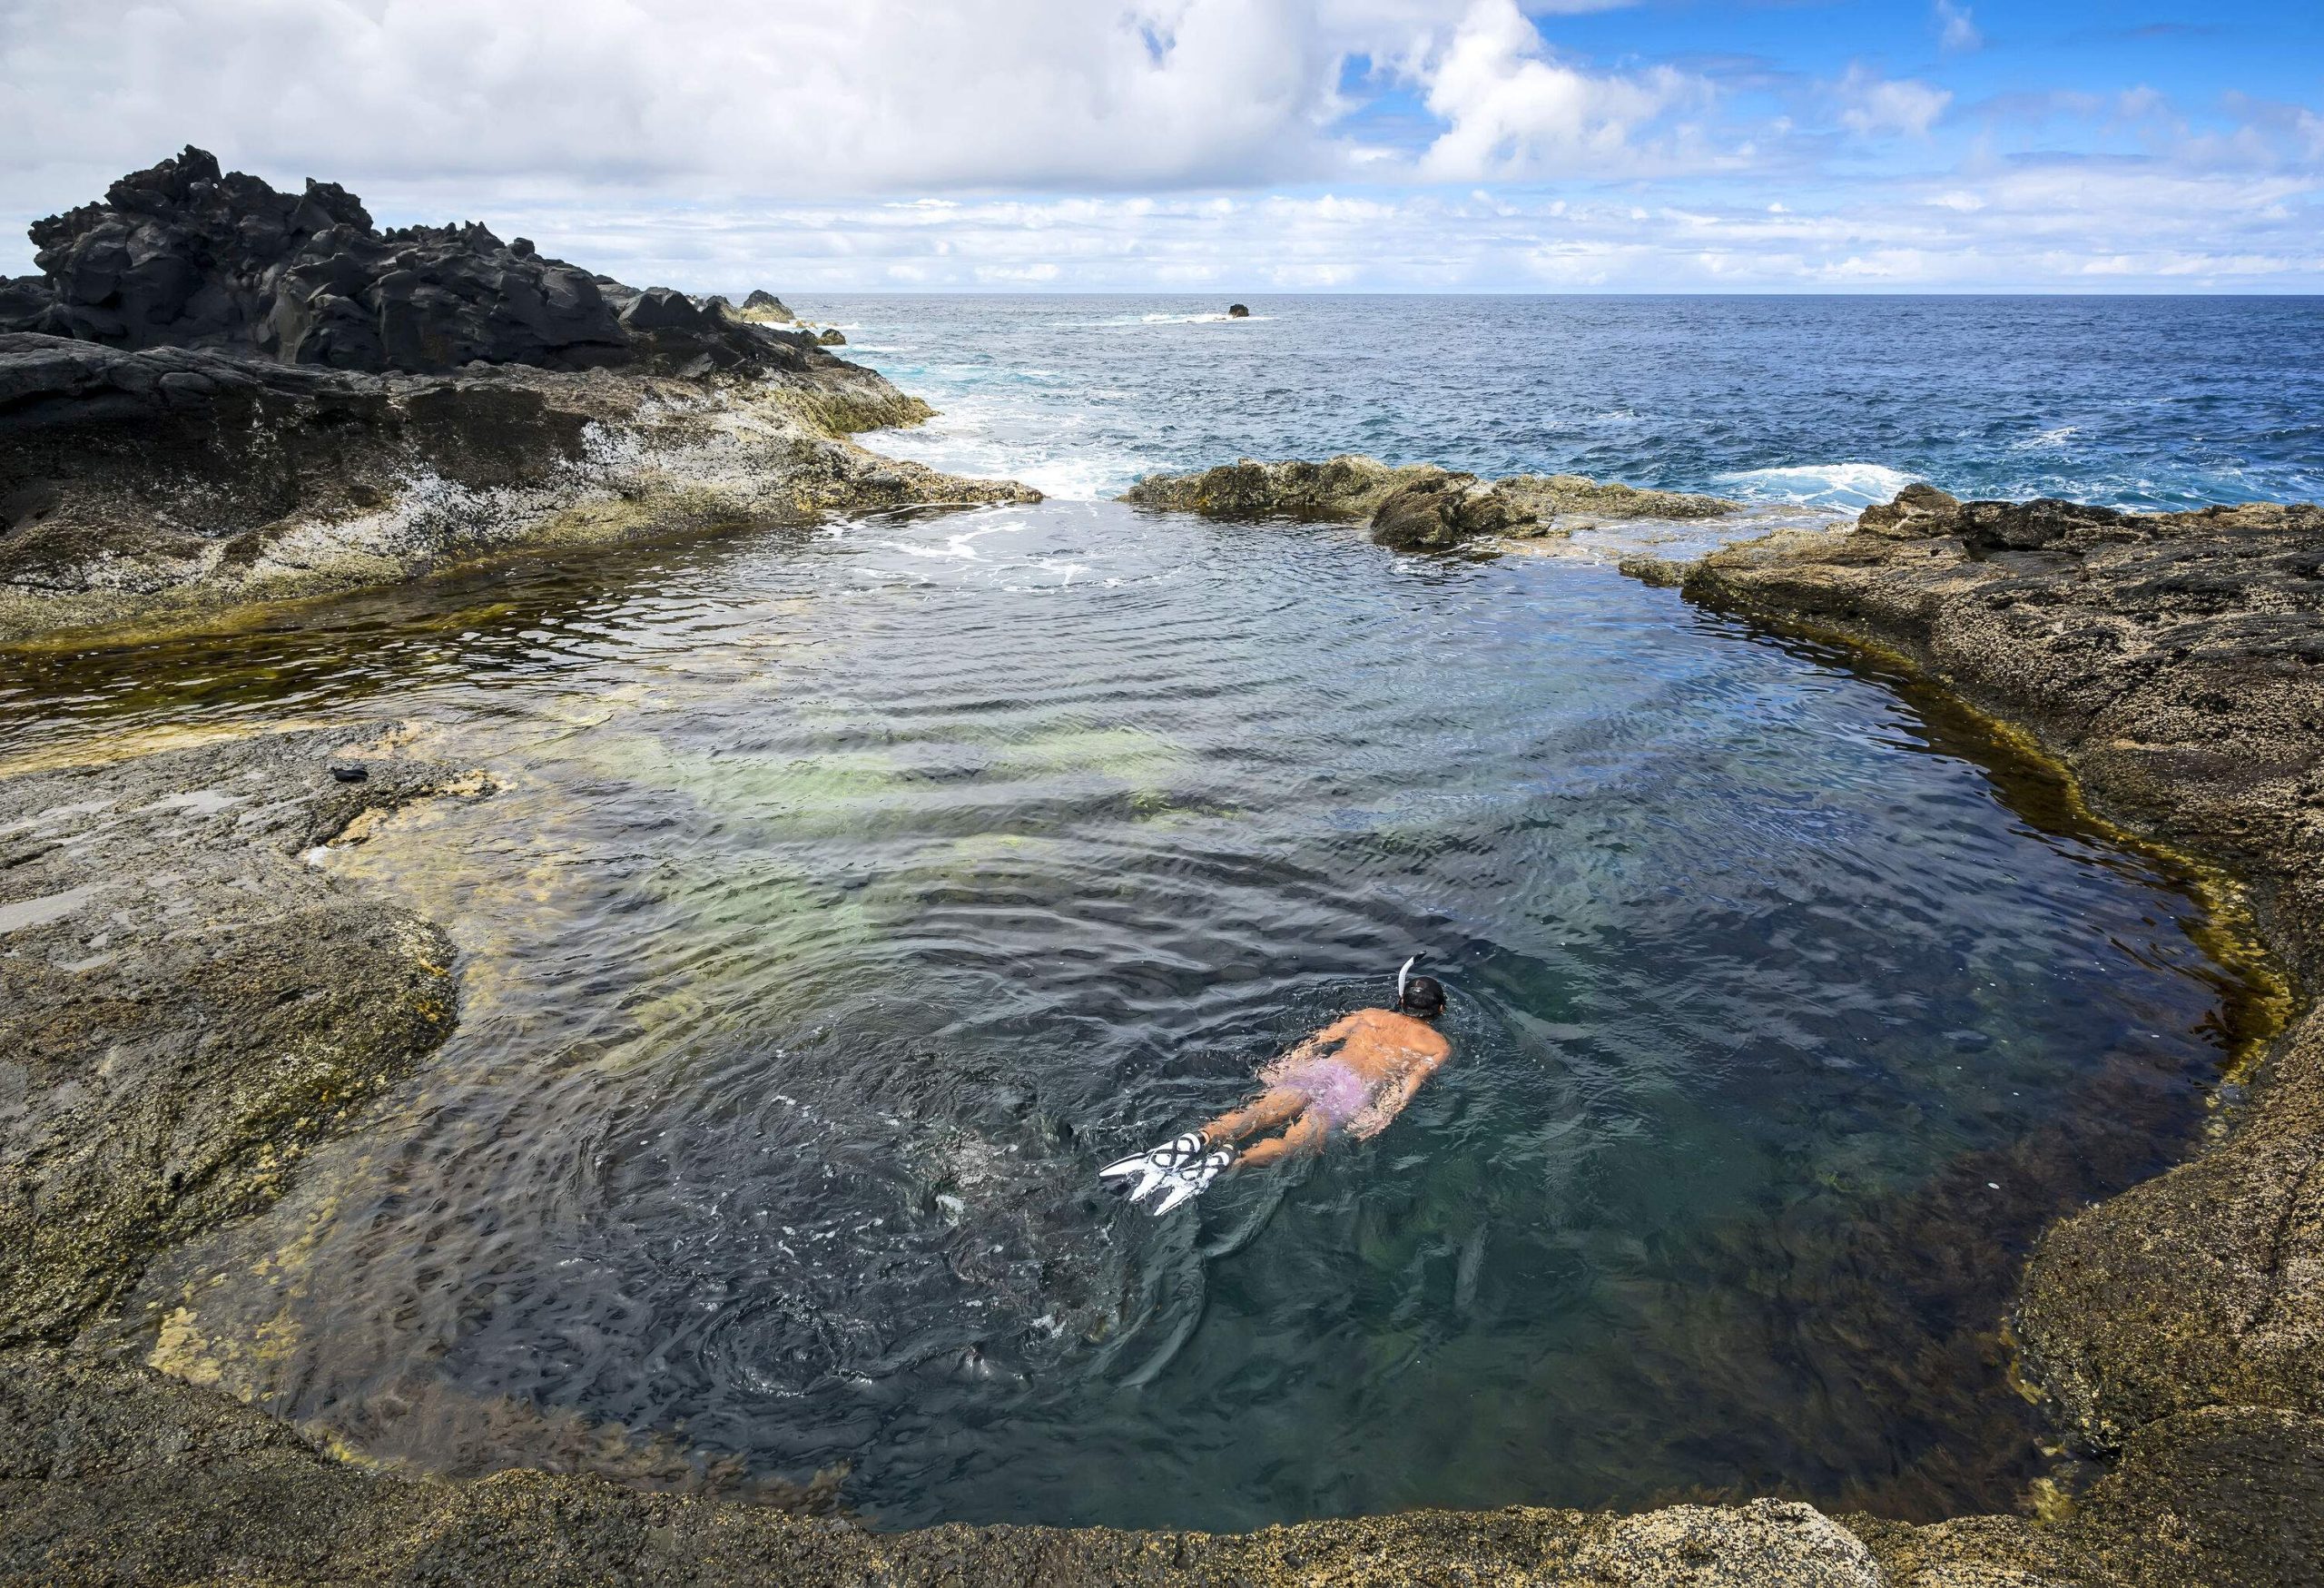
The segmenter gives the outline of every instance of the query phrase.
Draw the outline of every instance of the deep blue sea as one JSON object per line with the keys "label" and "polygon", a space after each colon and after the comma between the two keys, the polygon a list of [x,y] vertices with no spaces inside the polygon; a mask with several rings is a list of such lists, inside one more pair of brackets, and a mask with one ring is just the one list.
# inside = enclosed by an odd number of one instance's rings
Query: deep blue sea
{"label": "deep blue sea", "polygon": [[1858,508],[1919,479],[1964,496],[2056,496],[2113,506],[2156,508],[2324,496],[2324,298],[1283,297],[1246,299],[1251,319],[1228,321],[1224,299],[1029,296],[801,298],[793,308],[850,337],[849,352],[946,410],[910,452],[965,471],[1012,471],[1058,496],[1113,494],[1142,473],[1253,457],[1319,457],[1352,451],[1488,472],[1565,471],[1661,488],[1714,491],[1750,500]]}
{"label": "deep blue sea", "polygon": [[[1106,500],[1145,469],[1353,449],[1497,471],[1551,469],[1832,509],[1925,478],[1953,490],[2153,505],[2318,493],[2320,311],[2313,301],[1261,300],[1236,323],[1210,301],[1036,298],[803,301],[943,417],[872,445],[1044,486],[1051,500],[542,556],[231,620],[217,633],[0,651],[0,763],[305,721],[407,720],[419,753],[497,773],[493,798],[424,804],[315,863],[412,903],[460,946],[460,1027],[426,1070],[301,1169],[281,1204],[157,1263],[109,1345],[230,1387],[374,1454],[459,1473],[547,1463],[640,1482],[776,1494],[822,1472],[841,1503],[885,1525],[951,1520],[1229,1526],[1419,1505],[1612,1504],[1775,1493],[1919,1518],[2024,1505],[2036,1480],[2081,1474],[2012,1383],[2002,1326],[2027,1246],[2045,1222],[2162,1169],[2198,1139],[2247,991],[2208,954],[2184,875],[2090,827],[2053,778],[1975,723],[1854,657],[1753,629],[1582,557],[1404,558],[1344,526],[1218,524]],[[1233,1177],[1181,1215],[1156,1221],[1100,1189],[1098,1166],[1240,1101],[1256,1068],[1315,1026],[1389,996],[1395,963],[1424,947],[1451,989],[1454,1059],[1384,1134],[1276,1175]]]}

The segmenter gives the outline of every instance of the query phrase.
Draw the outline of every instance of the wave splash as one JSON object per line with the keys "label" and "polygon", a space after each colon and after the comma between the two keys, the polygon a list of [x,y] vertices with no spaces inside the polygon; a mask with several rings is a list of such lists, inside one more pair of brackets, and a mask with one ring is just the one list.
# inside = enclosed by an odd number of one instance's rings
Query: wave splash
{"label": "wave splash", "polygon": [[1866,462],[1837,462],[1742,470],[1717,477],[1718,486],[1748,500],[1856,509],[1890,500],[1907,486],[1921,482],[1922,477],[1883,465]]}

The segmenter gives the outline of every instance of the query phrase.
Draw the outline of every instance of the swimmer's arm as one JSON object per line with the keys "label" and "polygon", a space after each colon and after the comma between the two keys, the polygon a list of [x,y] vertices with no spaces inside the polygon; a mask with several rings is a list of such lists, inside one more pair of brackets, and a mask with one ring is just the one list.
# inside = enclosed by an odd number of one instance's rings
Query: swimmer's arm
{"label": "swimmer's arm", "polygon": [[1287,1060],[1310,1057],[1336,1043],[1344,1043],[1359,1024],[1359,1015],[1350,1015],[1307,1036],[1283,1056]]}
{"label": "swimmer's arm", "polygon": [[1421,1086],[1443,1063],[1445,1055],[1422,1055],[1379,1095],[1365,1119],[1350,1131],[1360,1139],[1367,1139],[1379,1133],[1411,1100]]}

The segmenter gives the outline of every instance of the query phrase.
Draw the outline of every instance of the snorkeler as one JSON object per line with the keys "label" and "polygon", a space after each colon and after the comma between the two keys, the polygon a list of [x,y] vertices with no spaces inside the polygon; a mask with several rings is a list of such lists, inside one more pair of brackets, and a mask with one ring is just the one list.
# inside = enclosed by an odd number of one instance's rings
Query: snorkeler
{"label": "snorkeler", "polygon": [[1319,1149],[1335,1130],[1364,1139],[1382,1131],[1450,1054],[1449,1042],[1427,1023],[1446,1007],[1443,988],[1433,978],[1411,974],[1416,954],[1399,970],[1396,1010],[1363,1009],[1312,1034],[1259,1071],[1267,1089],[1249,1103],[1191,1132],[1101,1169],[1100,1178],[1137,1182],[1128,1192],[1134,1202],[1162,1190],[1150,1210],[1158,1217],[1197,1195],[1229,1168],[1256,1168]]}

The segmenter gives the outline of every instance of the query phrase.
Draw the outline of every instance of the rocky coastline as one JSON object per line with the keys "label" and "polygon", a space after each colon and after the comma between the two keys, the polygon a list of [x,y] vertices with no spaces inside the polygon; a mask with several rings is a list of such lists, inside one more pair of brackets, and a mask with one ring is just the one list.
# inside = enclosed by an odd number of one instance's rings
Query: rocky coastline
{"label": "rocky coastline", "polygon": [[[75,1350],[74,1339],[162,1247],[276,1195],[299,1153],[419,1062],[449,1026],[452,990],[435,933],[298,859],[315,842],[359,840],[365,814],[418,799],[490,797],[490,776],[414,757],[396,729],[379,725],[263,735],[0,777],[10,938],[0,1050],[39,1057],[5,1070],[10,1200],[0,1212],[10,1262],[0,1332],[0,1581],[436,1581],[756,1583],[1454,1583],[2211,1585],[2310,1582],[2324,1553],[2324,1397],[2319,1394],[2318,1028],[2306,1011],[2276,1041],[2214,1144],[2191,1161],[2051,1229],[2034,1254],[2014,1323],[2029,1378],[2108,1472],[2086,1495],[2049,1514],[1910,1525],[1774,1501],[1612,1515],[1531,1509],[1316,1522],[1237,1536],[988,1526],[887,1534],[794,1508],[633,1490],[588,1475],[518,1472],[458,1483],[369,1465],[216,1391]],[[1844,533],[1782,535],[1631,572],[1771,629],[1874,646],[2057,755],[2103,815],[2241,878],[2260,931],[2303,986],[2318,949],[2319,567],[2324,510],[2267,506],[2144,517],[2057,504],[1962,504],[1919,487]],[[239,1041],[220,1010],[174,995],[183,986],[277,1012]],[[367,1017],[350,1021],[336,988],[363,995]]]}
{"label": "rocky coastline", "polygon": [[[457,980],[440,932],[304,860],[412,801],[493,797],[492,771],[429,761],[395,724],[375,723],[99,749],[0,775],[0,1582],[918,1583],[1785,1583],[1940,1588],[2260,1585],[2324,1580],[2324,1025],[2301,1000],[2203,1153],[2043,1237],[2011,1321],[2027,1380],[2106,1475],[2047,1514],[1910,1525],[1777,1500],[1616,1515],[1529,1508],[1313,1522],[1238,1536],[995,1526],[884,1534],[820,1509],[636,1491],[586,1474],[523,1471],[458,1482],[374,1464],[216,1390],[93,1352],[86,1337],[159,1252],[281,1196],[300,1157],[425,1063],[458,1019]],[[287,196],[191,151],[35,229],[44,276],[0,286],[0,641],[388,582],[504,551],[890,508],[1032,499],[1028,489],[880,459],[845,437],[927,411],[874,374],[832,357],[768,293],[741,308],[621,287],[470,227],[377,232],[353,197],[326,183]],[[2298,988],[2313,986],[2324,940],[2324,508],[2272,505],[2142,516],[2061,503],[1967,503],[1917,487],[1841,532],[1780,534],[1681,564],[1634,557],[1624,571],[1768,629],[1867,646],[2040,745],[2104,817],[2240,883],[2258,933]],[[1349,457],[1152,478],[1126,500],[1216,518],[1356,522],[1393,550],[1478,555],[1610,522],[1722,517],[1737,504],[1552,476],[1501,479]]]}
{"label": "rocky coastline", "polygon": [[2068,769],[2096,814],[2235,880],[2260,940],[2290,979],[2284,1026],[2251,1065],[2247,1093],[2196,1158],[2052,1228],[2034,1248],[2013,1323],[2026,1374],[2085,1449],[2120,1461],[2109,1499],[2152,1514],[2147,1550],[2126,1574],[2128,1582],[2313,1583],[2324,1570],[2324,1196],[2315,1172],[2324,1151],[2324,1028],[2311,1001],[2324,936],[2324,507],[2265,504],[2135,515],[2061,502],[1963,502],[1923,485],[1866,512],[1847,534],[1777,536],[1718,550],[1688,567],[1641,561],[1628,569],[1702,605],[1794,632],[1842,639],[1895,656],[1969,706],[2027,733]]}
{"label": "rocky coastline", "polygon": [[376,231],[359,202],[332,183],[290,196],[191,149],[113,185],[106,199],[34,225],[44,275],[0,283],[0,642],[94,626],[178,618],[241,604],[404,580],[439,567],[517,550],[755,525],[809,524],[830,513],[1039,499],[1014,482],[964,479],[867,452],[851,433],[917,422],[931,411],[872,371],[832,356],[770,293],[753,293],[743,310],[662,289],[633,290],[470,225]]}

